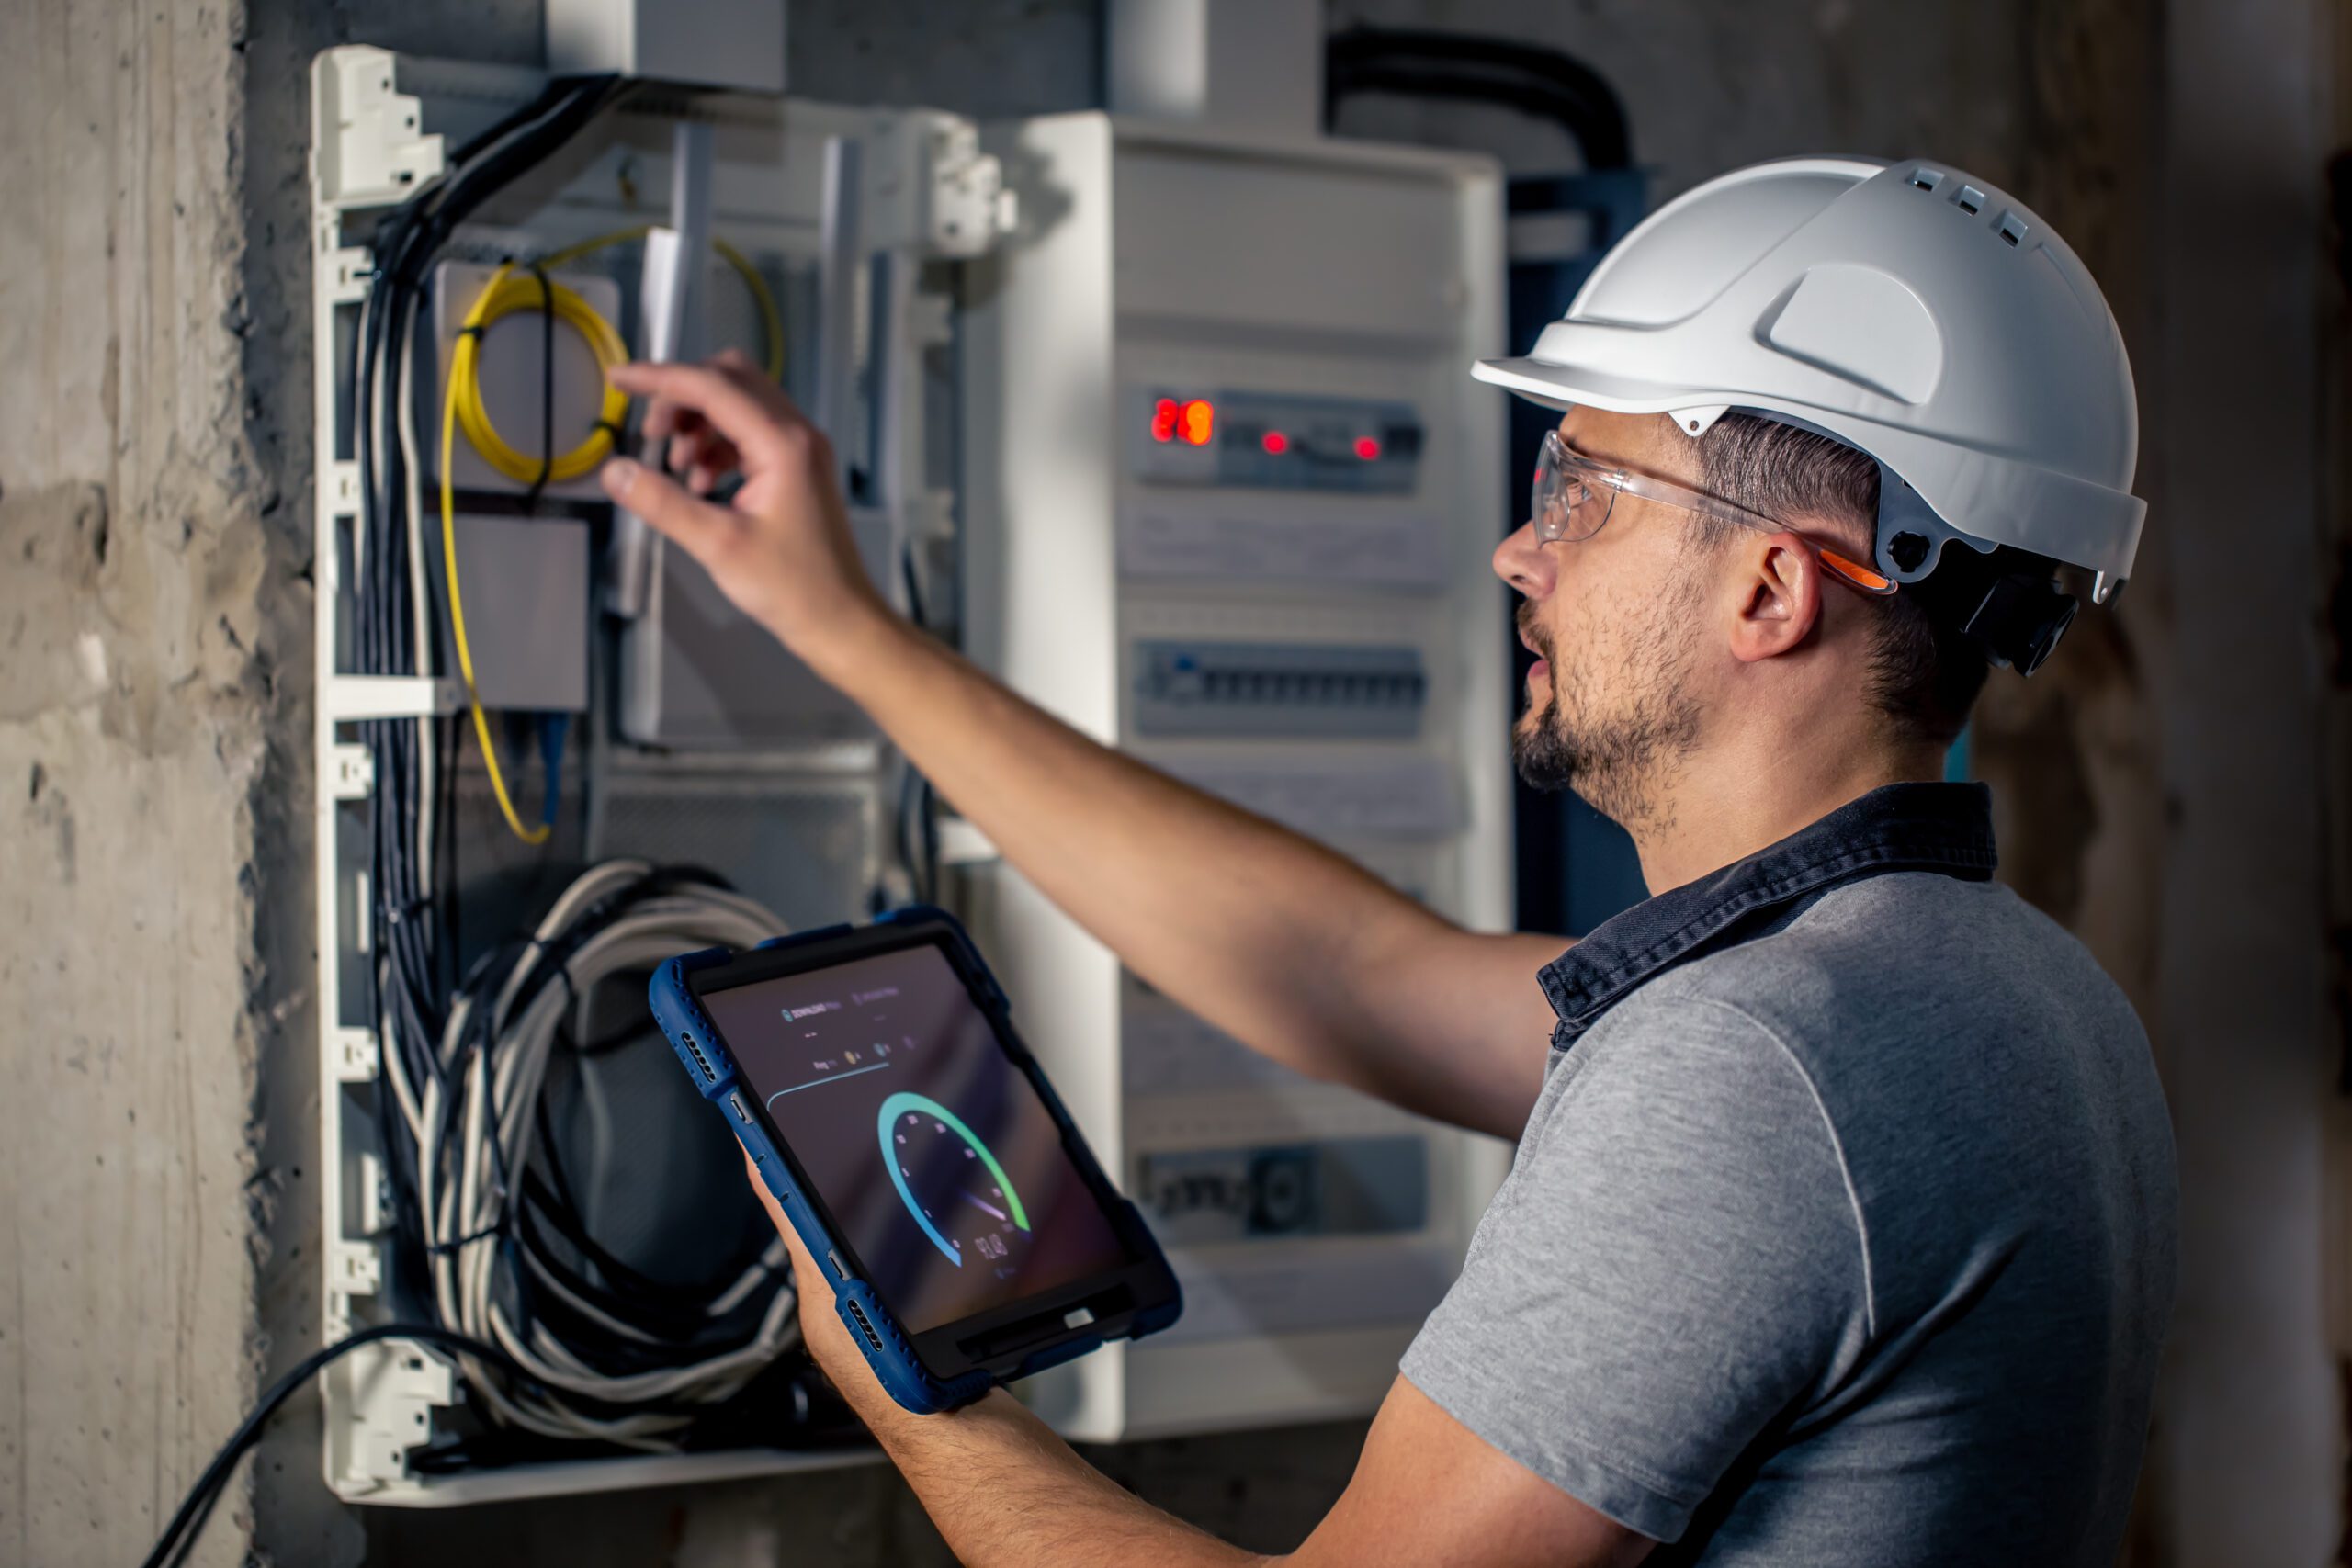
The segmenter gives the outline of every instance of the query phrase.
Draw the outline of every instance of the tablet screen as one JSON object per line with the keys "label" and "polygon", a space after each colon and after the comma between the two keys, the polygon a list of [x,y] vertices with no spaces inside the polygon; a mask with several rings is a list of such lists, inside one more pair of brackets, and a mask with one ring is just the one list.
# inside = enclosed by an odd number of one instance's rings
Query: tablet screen
{"label": "tablet screen", "polygon": [[739,1066],[877,1292],[910,1333],[922,1333],[1123,1265],[1126,1255],[1061,1142],[1056,1124],[1027,1077],[1012,1065],[942,950],[927,943],[815,971],[706,992],[701,998]]}

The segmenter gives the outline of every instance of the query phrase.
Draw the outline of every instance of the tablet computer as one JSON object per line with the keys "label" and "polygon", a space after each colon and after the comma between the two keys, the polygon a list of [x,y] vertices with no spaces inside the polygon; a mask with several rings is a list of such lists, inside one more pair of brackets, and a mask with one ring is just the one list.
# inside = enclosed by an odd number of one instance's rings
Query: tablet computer
{"label": "tablet computer", "polygon": [[1140,1336],[1173,1324],[1182,1307],[1176,1280],[1138,1213],[1110,1183],[1013,1028],[1007,1001],[960,925],[941,910],[915,908],[862,928],[839,927],[782,938],[745,953],[718,948],[673,958],[657,969],[649,990],[654,1014],[700,1091],[720,1108],[814,1258],[830,1273],[839,1312],[886,1388],[904,1408],[927,1414],[970,1402],[992,1386],[1073,1358],[1112,1338]]}

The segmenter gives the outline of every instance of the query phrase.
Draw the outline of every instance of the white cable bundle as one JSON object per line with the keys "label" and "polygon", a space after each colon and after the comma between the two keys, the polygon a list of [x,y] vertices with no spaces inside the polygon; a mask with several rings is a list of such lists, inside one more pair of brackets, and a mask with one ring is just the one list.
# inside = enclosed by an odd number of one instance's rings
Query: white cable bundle
{"label": "white cable bundle", "polygon": [[[512,1323],[498,1287],[511,1258],[520,1255],[532,1268],[531,1288],[549,1292],[620,1338],[658,1349],[663,1340],[583,1301],[539,1266],[530,1248],[500,1245],[519,1207],[525,1172],[537,1152],[535,1116],[553,1043],[566,1014],[582,1007],[596,982],[616,973],[646,970],[683,952],[715,945],[748,948],[785,929],[755,900],[707,884],[675,879],[651,884],[655,868],[639,860],[605,862],[582,874],[556,902],[534,935],[535,956],[569,952],[559,968],[529,959],[514,964],[494,998],[461,994],[449,1014],[442,1045],[443,1076],[463,1071],[451,1106],[435,1082],[416,1096],[395,1062],[392,1083],[419,1148],[418,1201],[424,1219],[437,1311],[446,1325],[501,1346],[545,1387],[501,1387],[494,1370],[468,1361],[467,1375],[498,1419],[538,1433],[659,1450],[693,1417],[675,1407],[724,1401],[798,1341],[795,1291],[785,1279],[786,1253],[780,1238],[705,1310],[719,1319],[765,1285],[776,1291],[749,1341],[697,1360],[625,1376],[599,1373],[542,1322]],[[666,1408],[613,1416],[591,1415],[560,1397],[565,1392],[606,1404],[658,1403]],[[469,1028],[491,1043],[460,1061]],[[582,932],[593,915],[626,897],[607,920]],[[476,1008],[491,1008],[486,1032],[474,1023]]]}

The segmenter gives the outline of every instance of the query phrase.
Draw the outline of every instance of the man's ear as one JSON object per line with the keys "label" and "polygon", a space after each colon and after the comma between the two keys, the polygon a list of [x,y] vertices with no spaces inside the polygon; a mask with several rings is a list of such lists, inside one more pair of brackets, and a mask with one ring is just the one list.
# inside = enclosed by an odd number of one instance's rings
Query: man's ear
{"label": "man's ear", "polygon": [[1735,584],[1738,596],[1731,649],[1735,657],[1748,663],[1794,651],[1814,636],[1821,617],[1822,568],[1814,553],[1794,533],[1782,532],[1757,541],[1742,553],[1743,569]]}

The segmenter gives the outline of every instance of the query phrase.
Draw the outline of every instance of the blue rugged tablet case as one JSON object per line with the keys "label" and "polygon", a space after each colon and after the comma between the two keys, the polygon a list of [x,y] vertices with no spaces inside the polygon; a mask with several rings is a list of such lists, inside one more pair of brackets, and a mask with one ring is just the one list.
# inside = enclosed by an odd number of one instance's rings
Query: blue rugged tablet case
{"label": "blue rugged tablet case", "polygon": [[[840,1240],[829,1235],[739,1090],[742,1080],[716,1028],[686,980],[689,974],[729,964],[738,954],[715,947],[673,958],[656,968],[648,989],[651,1011],[700,1093],[721,1109],[813,1258],[839,1258]],[[1120,1336],[1083,1337],[1043,1348],[1000,1376],[981,1368],[944,1382],[922,1365],[901,1325],[866,1281],[843,1276],[834,1282],[836,1310],[886,1390],[901,1407],[917,1414],[935,1414],[972,1403],[1001,1381],[1011,1382],[1071,1360]],[[958,920],[935,907],[913,906],[884,914],[876,926],[933,927],[954,942],[982,985],[975,999],[1005,1035],[1016,1040],[1005,995]],[[1167,1269],[1138,1211],[1110,1186],[1050,1085],[1038,1074],[1034,1080],[1052,1118],[1073,1140],[1080,1167],[1106,1199],[1125,1209],[1136,1235]],[[1182,1311],[1170,1271],[1170,1298],[1162,1305],[1137,1311],[1129,1320],[1125,1337],[1140,1337],[1172,1325]],[[780,937],[758,944],[762,952],[818,944],[849,934],[857,928],[845,924]]]}

